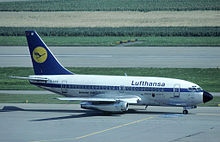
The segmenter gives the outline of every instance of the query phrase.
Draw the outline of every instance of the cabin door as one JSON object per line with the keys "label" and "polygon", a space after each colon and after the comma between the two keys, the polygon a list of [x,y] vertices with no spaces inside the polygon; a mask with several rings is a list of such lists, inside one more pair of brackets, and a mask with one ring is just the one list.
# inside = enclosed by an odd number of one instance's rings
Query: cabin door
{"label": "cabin door", "polygon": [[67,93],[68,89],[67,91],[67,81],[63,80],[65,81],[62,81],[61,88],[61,92],[63,93]]}
{"label": "cabin door", "polygon": [[175,84],[173,89],[173,93],[174,97],[180,97],[180,84]]}

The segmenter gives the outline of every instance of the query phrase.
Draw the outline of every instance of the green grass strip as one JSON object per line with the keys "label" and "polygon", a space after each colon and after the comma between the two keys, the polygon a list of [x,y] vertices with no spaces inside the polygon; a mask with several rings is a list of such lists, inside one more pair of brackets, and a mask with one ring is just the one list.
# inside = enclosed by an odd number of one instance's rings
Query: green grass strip
{"label": "green grass strip", "polygon": [[[199,85],[205,90],[211,92],[220,92],[220,69],[209,69],[187,68],[108,68],[82,67],[70,67],[72,68],[67,68],[71,71],[78,74],[86,74],[107,75],[119,75],[123,76],[125,72],[129,76],[148,76],[165,77],[181,79],[193,82]],[[0,68],[0,89],[3,90],[39,90],[39,88],[29,84],[29,82],[25,80],[11,79],[8,78],[8,76],[24,76],[33,75],[33,69],[31,68],[17,67],[9,67],[7,68]]]}
{"label": "green grass strip", "polygon": [[[154,37],[155,36],[149,37],[131,37],[127,36],[123,37],[119,36],[102,36],[104,37],[96,36],[85,36],[87,37],[81,36],[76,36],[78,37],[72,36],[67,36],[69,37],[63,36],[43,36],[42,38],[45,42],[47,45],[52,46],[117,46],[119,41],[133,40],[135,39],[139,40],[136,42],[129,42],[132,44],[124,44],[124,46],[220,46],[220,38],[218,37],[162,37],[158,36]],[[26,46],[27,44],[26,38],[23,36],[0,36],[0,46]]]}
{"label": "green grass strip", "polygon": [[220,8],[220,4],[219,0],[186,0],[182,1],[178,0],[43,0],[45,1],[39,0],[33,0],[31,1],[9,2],[1,2],[0,5],[0,10],[3,11],[146,11],[159,11],[161,10],[166,11],[170,11],[170,10],[174,11],[178,11],[201,10],[219,10]]}
{"label": "green grass strip", "polygon": [[51,27],[0,27],[0,36],[24,36],[25,34],[24,32],[28,30],[35,30],[37,31],[39,35],[44,36],[133,36],[131,37],[139,36],[137,37],[146,36],[183,36],[187,37],[196,36],[220,36],[220,27],[216,26],[218,27],[116,27],[75,27],[71,28]]}

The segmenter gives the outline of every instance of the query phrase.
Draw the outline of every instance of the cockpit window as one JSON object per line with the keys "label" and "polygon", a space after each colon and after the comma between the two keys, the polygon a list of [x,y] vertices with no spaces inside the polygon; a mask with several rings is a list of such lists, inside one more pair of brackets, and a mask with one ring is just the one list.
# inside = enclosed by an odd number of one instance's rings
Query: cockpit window
{"label": "cockpit window", "polygon": [[201,91],[203,89],[194,87],[189,87],[188,90],[192,92]]}
{"label": "cockpit window", "polygon": [[201,88],[197,88],[197,91],[201,91],[202,89]]}
{"label": "cockpit window", "polygon": [[197,89],[195,88],[193,88],[193,91],[197,91]]}

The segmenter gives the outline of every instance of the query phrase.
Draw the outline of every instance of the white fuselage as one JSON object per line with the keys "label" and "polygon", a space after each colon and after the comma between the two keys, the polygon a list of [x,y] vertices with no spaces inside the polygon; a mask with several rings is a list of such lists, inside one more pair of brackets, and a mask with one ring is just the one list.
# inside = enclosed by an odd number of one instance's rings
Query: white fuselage
{"label": "white fuselage", "polygon": [[35,75],[30,77],[36,77],[47,78],[47,81],[37,81],[31,80],[30,83],[59,94],[69,97],[90,97],[113,98],[119,96],[137,96],[141,98],[141,101],[138,102],[137,105],[151,105],[155,106],[159,105],[164,106],[183,106],[181,107],[194,106],[203,102],[203,92],[201,88],[196,84],[187,81],[176,79],[165,78],[157,77],[144,77],[122,76],[113,76],[91,75],[78,75]]}

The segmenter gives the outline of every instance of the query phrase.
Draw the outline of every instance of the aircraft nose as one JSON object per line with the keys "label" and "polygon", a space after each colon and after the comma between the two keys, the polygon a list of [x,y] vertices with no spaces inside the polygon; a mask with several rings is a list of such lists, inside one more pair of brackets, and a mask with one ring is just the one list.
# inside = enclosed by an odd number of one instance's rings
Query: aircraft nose
{"label": "aircraft nose", "polygon": [[205,91],[203,91],[203,102],[205,103],[213,99],[213,96],[209,93]]}

